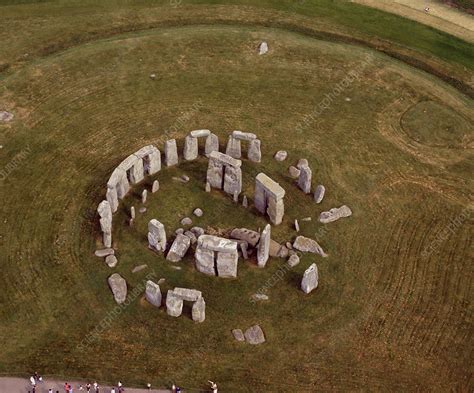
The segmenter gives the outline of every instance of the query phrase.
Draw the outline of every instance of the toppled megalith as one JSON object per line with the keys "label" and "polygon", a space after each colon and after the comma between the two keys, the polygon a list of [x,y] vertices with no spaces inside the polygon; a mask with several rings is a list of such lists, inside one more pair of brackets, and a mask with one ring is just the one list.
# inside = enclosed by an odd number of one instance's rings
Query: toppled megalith
{"label": "toppled megalith", "polygon": [[318,185],[315,190],[314,195],[314,199],[317,204],[321,203],[325,195],[325,193],[326,189],[325,189],[324,185]]}
{"label": "toppled megalith", "polygon": [[318,270],[316,263],[313,263],[305,272],[302,279],[301,284],[301,288],[303,292],[307,294],[317,288],[318,284],[319,277]]}
{"label": "toppled megalith", "polygon": [[240,194],[242,189],[242,175],[241,166],[242,162],[227,155],[216,151],[210,153],[209,158],[209,162],[207,172],[207,181],[212,188],[220,189],[233,196],[236,194],[234,193]]}
{"label": "toppled megalith", "polygon": [[341,218],[343,218],[348,217],[352,215],[352,211],[351,210],[348,206],[344,205],[339,208],[333,208],[328,211],[320,213],[319,221],[324,224],[336,221]]}
{"label": "toppled megalith", "polygon": [[173,262],[178,262],[182,260],[189,248],[191,243],[191,238],[183,234],[178,234],[171,246],[169,251],[166,257],[167,260]]}
{"label": "toppled megalith", "polygon": [[148,238],[149,248],[155,251],[162,251],[166,250],[167,242],[165,229],[163,224],[155,219],[151,219],[148,225]]}
{"label": "toppled megalith", "polygon": [[221,277],[237,277],[238,253],[238,243],[235,241],[210,235],[203,235],[199,236],[195,254],[196,264],[197,270],[205,274],[218,276]]}
{"label": "toppled megalith", "polygon": [[113,273],[108,279],[108,283],[111,290],[113,294],[114,298],[117,303],[117,304],[121,304],[126,301],[127,291],[127,284],[124,278],[117,273]]}
{"label": "toppled megalith", "polygon": [[295,240],[293,244],[293,248],[299,251],[304,252],[314,253],[322,256],[323,257],[327,257],[327,255],[322,248],[315,240],[302,236],[298,236]]}
{"label": "toppled megalith", "polygon": [[254,325],[246,330],[244,334],[246,340],[249,344],[256,345],[261,344],[265,342],[265,336],[263,331],[259,325]]}
{"label": "toppled megalith", "polygon": [[263,214],[268,214],[271,222],[275,225],[281,224],[284,214],[284,203],[283,199],[285,195],[285,191],[279,184],[263,173],[259,173],[256,177],[254,201],[255,207]]}

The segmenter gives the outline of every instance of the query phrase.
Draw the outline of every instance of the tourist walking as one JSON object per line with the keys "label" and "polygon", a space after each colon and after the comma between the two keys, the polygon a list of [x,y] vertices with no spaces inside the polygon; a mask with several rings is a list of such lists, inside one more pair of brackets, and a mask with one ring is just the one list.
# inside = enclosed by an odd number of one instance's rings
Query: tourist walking
{"label": "tourist walking", "polygon": [[90,383],[87,383],[86,386],[87,393],[90,393],[91,385]]}

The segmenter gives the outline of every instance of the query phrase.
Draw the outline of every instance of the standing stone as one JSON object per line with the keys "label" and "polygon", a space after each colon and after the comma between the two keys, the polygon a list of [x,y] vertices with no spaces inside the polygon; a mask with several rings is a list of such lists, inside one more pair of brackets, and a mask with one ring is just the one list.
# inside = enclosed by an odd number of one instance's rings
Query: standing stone
{"label": "standing stone", "polygon": [[204,298],[201,297],[193,304],[192,309],[192,320],[196,322],[203,322],[205,319],[205,310],[206,304]]}
{"label": "standing stone", "polygon": [[262,158],[261,149],[261,142],[259,139],[255,139],[250,142],[250,143],[248,151],[248,159],[253,162],[257,162],[257,163],[261,162],[261,156]]}
{"label": "standing stone", "polygon": [[205,191],[209,193],[210,191],[211,193],[211,186],[208,180],[207,182],[206,180]]}
{"label": "standing stone", "polygon": [[271,234],[271,227],[268,223],[261,234],[260,239],[258,246],[257,253],[257,258],[258,266],[262,268],[265,267],[269,257],[270,246]]}
{"label": "standing stone", "polygon": [[155,180],[152,185],[152,193],[156,193],[159,189],[159,181],[157,180]]}
{"label": "standing stone", "polygon": [[164,152],[165,154],[165,162],[166,166],[173,166],[178,164],[178,156],[176,140],[172,139],[165,142]]}
{"label": "standing stone", "polygon": [[301,160],[300,158],[297,164],[297,168],[300,169],[304,166],[309,166],[308,160],[303,158]]}
{"label": "standing stone", "polygon": [[269,49],[268,46],[267,42],[264,41],[259,44],[258,52],[259,50],[259,55],[263,55],[267,53]]}
{"label": "standing stone", "polygon": [[229,277],[233,278],[237,277],[238,259],[238,253],[236,248],[234,252],[218,252],[217,255],[216,267],[217,269],[217,276],[227,278]]}
{"label": "standing stone", "polygon": [[198,141],[197,137],[194,137],[190,135],[189,135],[185,137],[185,142],[183,154],[184,155],[184,159],[188,161],[195,160],[198,156]]}
{"label": "standing stone", "polygon": [[256,345],[260,344],[265,342],[265,337],[263,332],[260,326],[259,325],[255,325],[246,330],[244,334],[246,340],[249,344]]}
{"label": "standing stone", "polygon": [[300,230],[299,224],[297,219],[295,219],[294,224],[296,232],[299,232]]}
{"label": "standing stone", "polygon": [[164,251],[167,245],[166,236],[164,225],[157,220],[152,218],[148,225],[148,236],[149,248],[158,251]]}
{"label": "standing stone", "polygon": [[303,292],[307,294],[311,292],[313,290],[317,288],[319,279],[318,270],[316,263],[313,263],[305,272],[302,279],[301,284],[301,288]]}
{"label": "standing stone", "polygon": [[191,239],[183,234],[178,234],[171,247],[166,257],[167,260],[173,262],[179,262],[185,255],[189,248],[191,243]]}
{"label": "standing stone", "polygon": [[112,211],[114,214],[118,209],[118,203],[119,205],[118,198],[116,189],[115,187],[113,188],[107,188],[106,195],[106,199],[109,203]]}
{"label": "standing stone", "polygon": [[130,216],[132,220],[135,219],[136,215],[135,207],[133,205],[130,209]]}
{"label": "standing stone", "polygon": [[242,158],[241,157],[241,140],[235,138],[231,135],[230,134],[228,141],[226,149],[226,155],[230,156],[236,159]]}
{"label": "standing stone", "polygon": [[113,294],[115,301],[119,304],[121,304],[125,302],[127,294],[127,284],[124,278],[119,275],[118,273],[113,273],[108,279],[108,283],[111,290]]}
{"label": "standing stone", "polygon": [[118,261],[117,257],[114,255],[108,255],[105,259],[105,263],[111,268],[115,267],[117,265]]}
{"label": "standing stone", "polygon": [[191,245],[193,245],[197,242],[197,238],[195,234],[191,231],[185,231],[183,234],[188,237],[189,237],[190,241],[191,241]]}
{"label": "standing stone", "polygon": [[196,208],[195,210],[194,208],[193,214],[198,217],[202,217],[204,213],[203,213],[202,209],[198,208]]}
{"label": "standing stone", "polygon": [[205,249],[199,246],[199,238],[198,241],[198,246],[195,253],[196,269],[200,272],[209,275],[216,275],[215,263],[215,252],[211,250]]}
{"label": "standing stone", "polygon": [[314,195],[314,199],[317,204],[321,203],[325,195],[325,187],[322,185],[318,185],[315,190]]}
{"label": "standing stone", "polygon": [[247,196],[244,195],[243,197],[242,204],[243,207],[246,208],[248,207],[248,201]]}
{"label": "standing stone", "polygon": [[223,190],[227,193],[235,196],[235,193],[240,194],[242,189],[242,172],[240,166],[238,167],[227,166],[225,169],[224,178],[224,186]]}
{"label": "standing stone", "polygon": [[309,166],[302,166],[300,169],[300,174],[298,180],[298,185],[301,190],[305,193],[307,194],[311,192],[311,186],[312,172]]}
{"label": "standing stone", "polygon": [[158,308],[161,306],[162,298],[161,290],[159,285],[150,280],[149,279],[146,283],[145,297],[148,302]]}
{"label": "standing stone", "polygon": [[167,294],[166,301],[167,314],[174,317],[178,317],[182,314],[183,304],[183,299],[176,295],[175,295],[173,290],[168,290]]}
{"label": "standing stone", "polygon": [[206,138],[205,147],[205,156],[209,158],[210,153],[214,151],[219,151],[219,141],[218,136],[212,133]]}
{"label": "standing stone", "polygon": [[146,189],[142,191],[142,204],[145,204],[147,200],[147,197],[148,193]]}

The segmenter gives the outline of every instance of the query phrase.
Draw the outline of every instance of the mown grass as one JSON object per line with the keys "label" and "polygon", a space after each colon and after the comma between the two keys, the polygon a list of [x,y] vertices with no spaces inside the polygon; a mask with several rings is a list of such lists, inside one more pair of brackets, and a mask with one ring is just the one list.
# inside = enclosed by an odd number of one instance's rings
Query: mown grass
{"label": "mown grass", "polygon": [[[437,79],[375,52],[373,63],[361,69],[367,50],[357,46],[331,43],[278,29],[218,25],[164,28],[100,40],[25,64],[2,79],[0,98],[17,115],[11,126],[2,126],[0,158],[4,165],[29,146],[28,157],[9,174],[0,187],[1,206],[0,249],[3,289],[0,293],[0,337],[5,338],[0,360],[0,371],[13,374],[37,369],[44,373],[96,378],[102,381],[124,380],[128,384],[166,386],[173,381],[192,389],[202,389],[208,379],[216,379],[224,392],[268,391],[371,390],[397,391],[470,389],[469,349],[466,345],[471,330],[469,241],[473,222],[465,221],[428,258],[420,255],[469,203],[471,157],[469,150],[460,149],[447,165],[428,164],[387,140],[380,131],[388,105],[402,98],[405,102],[433,99],[438,105],[468,114],[473,102]],[[326,259],[306,255],[301,263],[268,290],[269,302],[253,305],[248,298],[277,273],[285,261],[273,260],[263,271],[241,261],[238,280],[221,280],[196,273],[189,258],[178,272],[148,250],[144,239],[147,219],[154,217],[164,221],[171,234],[180,218],[199,205],[206,214],[195,223],[223,228],[239,225],[257,228],[265,223],[217,192],[207,195],[203,191],[204,159],[158,173],[162,190],[149,198],[148,211],[132,228],[125,225],[129,205],[139,206],[138,197],[143,185],[138,186],[116,214],[114,234],[120,263],[113,271],[93,255],[99,238],[95,208],[103,197],[107,177],[124,156],[151,142],[159,146],[169,137],[183,138],[190,129],[209,128],[219,135],[222,147],[231,129],[255,131],[263,141],[264,159],[261,165],[244,162],[245,194],[252,196],[253,176],[262,169],[287,188],[285,223],[273,230],[277,241],[293,238],[292,219],[312,216],[312,222],[302,224],[302,234],[318,238],[330,256]],[[186,316],[174,320],[137,298],[83,350],[77,348],[115,306],[105,280],[114,270],[127,277],[131,290],[140,286],[150,271],[166,279],[163,290],[179,285],[202,289],[208,305],[206,323],[196,325]],[[314,171],[314,185],[323,183],[329,191],[321,207],[297,190],[287,174],[287,166],[306,156]],[[295,127],[355,68],[361,75],[324,111],[298,134]],[[256,348],[234,342],[229,330],[246,327],[259,322],[265,331],[268,343]],[[316,292],[306,297],[297,288],[303,270],[315,260],[320,268],[321,284]],[[323,233],[316,219],[321,211],[347,203],[354,211],[353,217],[328,225]],[[269,40],[271,51],[267,56],[255,56],[255,46],[263,39]],[[289,151],[289,160],[278,164],[271,155],[281,148]],[[192,180],[186,185],[172,181],[172,177],[186,172]],[[175,123],[199,101],[199,110],[182,122]],[[147,262],[148,269],[132,275],[132,267]],[[424,135],[430,134],[431,122],[419,123]],[[69,21],[58,4],[58,21]]]}

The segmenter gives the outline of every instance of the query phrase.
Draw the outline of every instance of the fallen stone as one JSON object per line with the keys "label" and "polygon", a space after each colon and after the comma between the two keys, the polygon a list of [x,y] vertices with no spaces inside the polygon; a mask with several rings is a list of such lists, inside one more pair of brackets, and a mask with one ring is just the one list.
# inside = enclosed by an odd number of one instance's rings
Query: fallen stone
{"label": "fallen stone", "polygon": [[277,257],[282,258],[287,258],[289,254],[289,250],[286,246],[282,245],[281,245],[280,249],[277,254]]}
{"label": "fallen stone", "polygon": [[287,158],[288,154],[286,151],[283,150],[279,150],[274,156],[275,160],[280,161],[280,162],[285,160]]}
{"label": "fallen stone", "polygon": [[192,320],[199,323],[204,322],[205,318],[205,312],[206,304],[204,298],[201,297],[193,304],[192,309]]}
{"label": "fallen stone", "polygon": [[194,215],[198,217],[202,217],[203,216],[203,212],[202,209],[198,208],[196,208],[193,212]]}
{"label": "fallen stone", "polygon": [[190,301],[192,302],[196,301],[202,297],[202,292],[198,290],[194,289],[176,287],[173,291],[174,295],[175,295],[179,297],[186,301]]}
{"label": "fallen stone", "polygon": [[252,299],[255,301],[264,301],[269,300],[269,297],[267,295],[263,294],[256,293],[258,294],[252,294]]}
{"label": "fallen stone", "polygon": [[108,279],[108,283],[111,290],[113,294],[115,300],[118,304],[122,304],[126,299],[127,293],[127,284],[124,278],[119,275],[118,273],[113,273]]}
{"label": "fallen stone", "polygon": [[352,215],[352,211],[351,210],[348,206],[344,205],[339,208],[333,208],[328,211],[320,213],[319,221],[322,223],[328,223],[333,222],[341,218],[343,218],[348,217]]}
{"label": "fallen stone", "polygon": [[197,238],[205,233],[205,230],[203,228],[196,226],[191,228],[191,232],[194,233]]}
{"label": "fallen stone", "polygon": [[263,331],[259,325],[254,325],[246,330],[244,334],[246,340],[249,344],[256,345],[261,344],[265,342],[265,337]]}
{"label": "fallen stone", "polygon": [[257,232],[249,229],[243,228],[236,228],[232,230],[230,234],[230,238],[240,240],[246,241],[250,246],[255,247],[259,241],[260,239],[260,234]]}
{"label": "fallen stone", "polygon": [[267,53],[269,49],[268,50],[268,46],[267,42],[264,41],[259,44],[258,52],[259,50],[259,55],[263,55]]}
{"label": "fallen stone", "polygon": [[149,266],[146,264],[142,264],[137,266],[132,269],[132,273],[136,273],[142,270],[143,270]]}
{"label": "fallen stone", "polygon": [[308,252],[318,254],[322,256],[323,257],[327,257],[327,255],[322,248],[315,240],[302,236],[298,236],[295,240],[293,244],[293,248],[299,251],[304,252]]}
{"label": "fallen stone", "polygon": [[190,246],[191,242],[190,238],[184,235],[180,234],[175,238],[166,257],[167,260],[173,262],[179,262],[184,257]]}
{"label": "fallen stone", "polygon": [[301,289],[302,289],[304,293],[308,294],[309,293],[313,290],[317,288],[319,279],[318,270],[316,263],[313,263],[305,272],[302,279],[301,284]]}
{"label": "fallen stone", "polygon": [[182,224],[180,225],[187,226],[192,225],[192,219],[188,217],[183,218],[180,222]]}
{"label": "fallen stone", "polygon": [[185,175],[182,175],[181,178],[182,181],[186,183],[190,181],[190,180],[189,176]]}
{"label": "fallen stone", "polygon": [[144,213],[148,210],[147,209],[146,207],[140,207],[139,209],[139,213],[143,214]]}
{"label": "fallen stone", "polygon": [[232,332],[232,334],[237,341],[241,342],[245,341],[245,337],[241,329],[233,329]]}
{"label": "fallen stone", "polygon": [[296,179],[298,178],[300,174],[300,170],[293,166],[290,166],[288,170],[289,172],[290,177],[294,178],[292,179]]}
{"label": "fallen stone", "polygon": [[299,232],[300,230],[299,224],[297,219],[295,219],[294,224],[296,232]]}
{"label": "fallen stone", "polygon": [[318,185],[315,190],[314,195],[314,199],[317,204],[321,203],[325,195],[325,187],[322,185]]}
{"label": "fallen stone", "polygon": [[191,242],[191,245],[193,245],[197,242],[197,238],[195,234],[191,231],[186,231],[184,232],[184,236],[190,237],[189,238]]}
{"label": "fallen stone", "polygon": [[290,267],[293,267],[299,264],[300,262],[300,258],[295,254],[294,254],[290,256],[287,262]]}
{"label": "fallen stone", "polygon": [[167,280],[165,278],[160,278],[158,281],[158,285],[164,284],[163,283]]}
{"label": "fallen stone", "polygon": [[157,180],[155,180],[152,185],[152,193],[156,193],[159,189],[159,181]]}
{"label": "fallen stone", "polygon": [[14,117],[13,113],[6,111],[0,111],[0,122],[10,122]]}
{"label": "fallen stone", "polygon": [[111,268],[115,267],[117,265],[118,261],[117,257],[114,255],[108,255],[105,259],[105,263]]}
{"label": "fallen stone", "polygon": [[149,279],[146,283],[145,296],[146,300],[151,304],[158,308],[161,307],[162,297],[161,291],[159,285],[150,280]]}
{"label": "fallen stone", "polygon": [[307,222],[308,222],[312,220],[312,218],[310,217],[306,217],[301,220]]}
{"label": "fallen stone", "polygon": [[168,290],[167,294],[166,301],[167,314],[174,317],[178,317],[182,314],[183,304],[183,299],[176,295],[175,295],[173,290]]}
{"label": "fallen stone", "polygon": [[103,258],[109,255],[114,255],[115,252],[113,248],[103,248],[105,249],[96,250],[95,252],[95,256]]}

